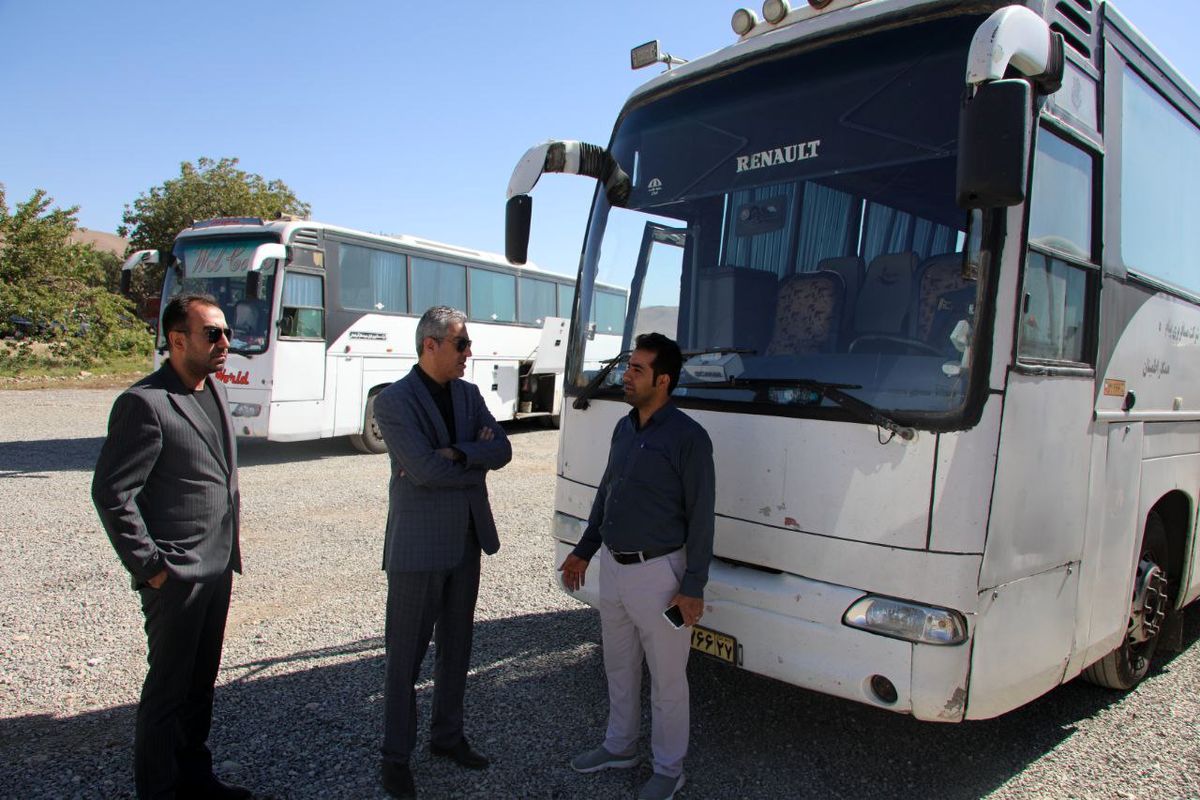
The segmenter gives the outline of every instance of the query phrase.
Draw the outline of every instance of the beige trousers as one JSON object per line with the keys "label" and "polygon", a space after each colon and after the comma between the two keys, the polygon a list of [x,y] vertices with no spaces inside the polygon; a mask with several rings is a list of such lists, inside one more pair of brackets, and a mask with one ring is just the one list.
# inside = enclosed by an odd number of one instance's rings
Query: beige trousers
{"label": "beige trousers", "polygon": [[607,547],[600,547],[600,608],[604,659],[610,706],[608,726],[604,747],[613,754],[630,754],[635,751],[640,727],[640,699],[643,657],[648,665],[651,678],[651,740],[654,772],[674,777],[679,775],[687,752],[690,720],[689,695],[686,668],[690,650],[691,628],[674,629],[662,614],[678,592],[686,561],[684,549],[649,561],[626,565],[616,563]]}

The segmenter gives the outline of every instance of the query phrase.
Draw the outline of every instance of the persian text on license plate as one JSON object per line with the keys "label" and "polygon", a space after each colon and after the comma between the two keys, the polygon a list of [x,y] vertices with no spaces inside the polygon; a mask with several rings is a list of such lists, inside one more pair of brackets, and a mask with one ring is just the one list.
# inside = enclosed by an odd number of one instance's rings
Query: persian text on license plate
{"label": "persian text on license plate", "polygon": [[738,665],[740,661],[740,652],[735,638],[698,625],[693,625],[691,645],[692,649],[711,656],[730,664]]}

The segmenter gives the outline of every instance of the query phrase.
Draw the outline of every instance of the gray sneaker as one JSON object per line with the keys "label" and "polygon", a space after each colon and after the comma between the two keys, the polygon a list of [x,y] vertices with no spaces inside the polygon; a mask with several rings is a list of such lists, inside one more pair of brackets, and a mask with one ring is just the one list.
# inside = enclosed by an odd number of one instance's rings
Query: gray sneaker
{"label": "gray sneaker", "polygon": [[658,773],[654,773],[650,779],[645,783],[638,795],[638,800],[672,800],[677,792],[684,786],[686,779],[683,773],[676,777],[669,776]]}
{"label": "gray sneaker", "polygon": [[580,773],[590,773],[611,768],[629,768],[635,766],[640,759],[636,754],[626,755],[612,754],[601,746],[577,756],[571,760],[570,765],[572,769]]}

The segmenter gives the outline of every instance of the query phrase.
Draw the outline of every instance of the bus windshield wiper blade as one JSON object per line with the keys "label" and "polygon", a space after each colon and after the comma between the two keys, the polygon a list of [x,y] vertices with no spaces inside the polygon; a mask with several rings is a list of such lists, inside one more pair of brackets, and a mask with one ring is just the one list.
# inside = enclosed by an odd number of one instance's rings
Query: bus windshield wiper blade
{"label": "bus windshield wiper blade", "polygon": [[849,394],[843,390],[862,389],[861,385],[822,382],[817,380],[804,378],[742,378],[738,377],[722,383],[711,383],[697,382],[685,384],[688,388],[707,389],[737,389],[770,386],[805,388],[812,390],[835,403],[863,421],[868,422],[899,436],[906,441],[915,439],[915,432],[912,428],[900,425],[871,404]]}
{"label": "bus windshield wiper blade", "polygon": [[915,432],[912,428],[900,425],[871,404],[847,393],[844,389],[862,389],[861,385],[826,383],[808,379],[796,379],[796,385],[813,389],[861,419],[874,424],[899,436],[906,441],[915,439]]}
{"label": "bus windshield wiper blade", "polygon": [[720,354],[757,355],[758,351],[751,348],[747,348],[718,346],[702,350],[689,350],[682,353],[685,362],[691,358],[702,355]]}
{"label": "bus windshield wiper blade", "polygon": [[579,411],[589,408],[591,398],[598,392],[600,387],[616,365],[629,359],[632,351],[623,351],[614,358],[604,361],[602,367],[574,401],[571,406]]}

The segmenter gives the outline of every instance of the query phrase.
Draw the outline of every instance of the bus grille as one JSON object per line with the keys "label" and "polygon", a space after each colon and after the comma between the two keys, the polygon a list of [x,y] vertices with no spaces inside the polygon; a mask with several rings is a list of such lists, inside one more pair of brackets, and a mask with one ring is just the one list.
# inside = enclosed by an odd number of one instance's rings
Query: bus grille
{"label": "bus grille", "polygon": [[299,228],[294,231],[292,238],[292,243],[299,246],[316,248],[319,247],[319,234],[316,229],[306,228]]}
{"label": "bus grille", "polygon": [[1099,27],[1097,22],[1098,4],[1095,0],[1057,0],[1050,15],[1050,26],[1052,30],[1063,35],[1066,45],[1084,57],[1089,63],[1093,62],[1098,50],[1098,39]]}

